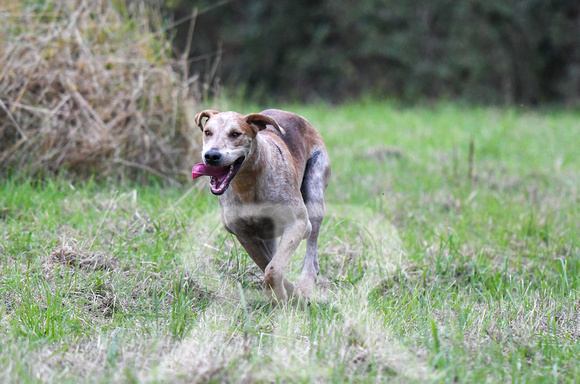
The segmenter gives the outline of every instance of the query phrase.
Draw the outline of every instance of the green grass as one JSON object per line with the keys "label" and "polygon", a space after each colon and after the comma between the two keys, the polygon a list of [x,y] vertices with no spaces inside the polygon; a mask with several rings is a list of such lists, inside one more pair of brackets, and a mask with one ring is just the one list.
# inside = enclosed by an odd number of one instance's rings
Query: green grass
{"label": "green grass", "polygon": [[[392,102],[363,101],[338,107],[322,105],[285,107],[306,116],[324,135],[332,159],[333,177],[327,193],[328,214],[319,240],[320,280],[312,306],[306,310],[272,309],[262,292],[261,274],[234,239],[221,227],[217,199],[209,194],[205,184],[191,184],[181,188],[58,180],[33,181],[7,180],[0,185],[0,381],[5,382],[272,382],[572,382],[580,380],[580,243],[580,164],[577,153],[580,146],[580,114],[574,112],[466,107],[445,102],[431,107],[402,107]],[[290,276],[297,279],[304,245],[292,261]],[[240,112],[256,112],[247,107]]]}

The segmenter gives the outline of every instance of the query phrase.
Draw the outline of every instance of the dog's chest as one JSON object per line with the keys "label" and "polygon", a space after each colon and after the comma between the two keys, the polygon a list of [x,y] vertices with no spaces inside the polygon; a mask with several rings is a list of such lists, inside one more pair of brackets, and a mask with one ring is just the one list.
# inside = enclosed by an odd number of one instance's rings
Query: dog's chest
{"label": "dog's chest", "polygon": [[283,231],[293,219],[293,215],[287,212],[287,207],[281,206],[256,205],[251,204],[239,205],[230,206],[226,208],[222,207],[222,221],[226,229],[231,233],[237,236],[257,238],[264,240],[276,238],[282,235]]}
{"label": "dog's chest", "polygon": [[278,237],[282,234],[283,230],[278,228],[275,221],[269,217],[256,217],[252,218],[238,218],[224,222],[225,228],[231,233],[235,235],[250,238],[258,238],[264,240],[272,239]]}

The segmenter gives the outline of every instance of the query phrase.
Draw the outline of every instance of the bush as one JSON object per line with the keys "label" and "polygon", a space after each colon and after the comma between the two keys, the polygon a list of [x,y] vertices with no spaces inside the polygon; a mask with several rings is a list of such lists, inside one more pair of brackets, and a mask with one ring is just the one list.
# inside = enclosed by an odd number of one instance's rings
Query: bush
{"label": "bush", "polygon": [[[207,53],[222,44],[223,77],[245,87],[254,95],[308,98],[319,97],[341,100],[369,92],[382,96],[399,97],[412,101],[424,98],[445,97],[462,98],[477,102],[506,103],[577,102],[580,97],[580,4],[573,0],[426,0],[414,1],[376,0],[324,0],[236,1],[211,9],[208,0],[200,0],[195,5],[208,11],[199,17],[197,31],[208,31],[205,37],[197,41],[197,55]],[[188,0],[173,0],[175,12],[187,13],[192,4]]]}
{"label": "bush", "polygon": [[171,43],[165,38],[158,12],[141,1],[123,2],[80,0],[46,0],[10,6],[9,12],[0,13],[0,56],[3,64],[0,70],[0,170],[2,174],[21,172],[31,175],[57,174],[64,170],[77,176],[114,177],[124,175],[140,181],[152,173],[171,181],[189,175],[198,147],[188,110],[196,103],[199,83],[195,78],[189,78],[172,57]]}

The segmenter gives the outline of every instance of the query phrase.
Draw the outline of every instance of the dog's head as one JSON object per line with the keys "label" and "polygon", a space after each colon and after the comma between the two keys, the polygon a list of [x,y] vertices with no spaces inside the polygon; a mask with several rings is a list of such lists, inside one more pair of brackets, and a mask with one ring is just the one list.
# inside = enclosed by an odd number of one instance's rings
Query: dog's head
{"label": "dog's head", "polygon": [[211,177],[210,185],[212,194],[219,195],[224,193],[248,157],[252,149],[252,144],[258,133],[269,125],[284,133],[284,131],[273,118],[260,114],[249,114],[244,116],[235,112],[221,112],[213,110],[206,110],[196,115],[195,121],[203,133],[203,144],[202,153],[203,163],[196,165],[193,169],[192,174],[194,179],[200,176],[206,175]]}

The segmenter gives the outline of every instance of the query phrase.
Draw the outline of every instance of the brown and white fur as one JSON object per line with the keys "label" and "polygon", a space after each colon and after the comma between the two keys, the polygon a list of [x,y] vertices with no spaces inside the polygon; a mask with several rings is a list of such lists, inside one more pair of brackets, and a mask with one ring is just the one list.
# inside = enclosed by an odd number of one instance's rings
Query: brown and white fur
{"label": "brown and white fur", "polygon": [[[203,133],[202,157],[206,166],[226,167],[235,164],[240,167],[224,192],[219,195],[222,221],[226,229],[236,237],[252,259],[264,271],[265,291],[274,303],[284,303],[292,299],[309,301],[319,272],[319,264],[317,258],[317,241],[325,211],[324,192],[329,182],[331,171],[329,157],[322,137],[306,119],[296,114],[281,110],[269,109],[257,114],[242,115],[235,112],[220,112],[206,109],[194,118]],[[297,287],[285,278],[286,270],[292,256],[303,239],[308,239],[300,280]]]}

